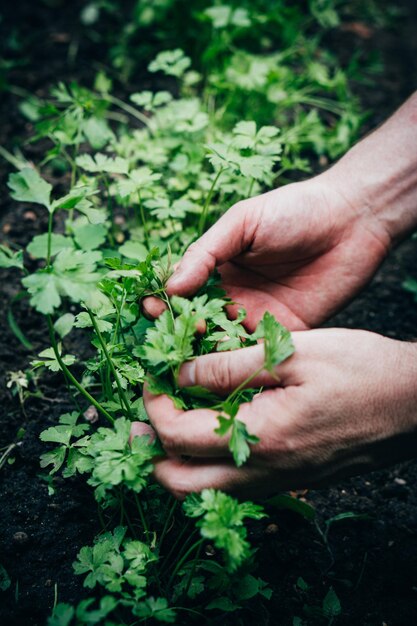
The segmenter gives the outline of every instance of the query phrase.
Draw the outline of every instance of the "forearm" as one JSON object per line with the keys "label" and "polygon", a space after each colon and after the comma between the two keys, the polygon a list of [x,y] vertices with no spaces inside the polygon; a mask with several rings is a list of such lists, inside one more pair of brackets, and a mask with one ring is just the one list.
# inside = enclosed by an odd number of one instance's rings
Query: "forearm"
{"label": "forearm", "polygon": [[327,183],[336,187],[345,197],[354,209],[364,215],[368,214],[376,219],[383,232],[387,233],[390,243],[394,243],[405,237],[417,227],[417,91],[379,128],[352,148],[346,155],[322,176]]}

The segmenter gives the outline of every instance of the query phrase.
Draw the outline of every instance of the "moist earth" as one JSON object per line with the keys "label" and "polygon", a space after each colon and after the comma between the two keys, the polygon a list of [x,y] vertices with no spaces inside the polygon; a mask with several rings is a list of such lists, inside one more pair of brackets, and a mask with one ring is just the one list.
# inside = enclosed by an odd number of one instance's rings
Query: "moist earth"
{"label": "moist earth", "polygon": [[[410,626],[417,623],[417,461],[410,461],[387,469],[347,480],[330,488],[297,494],[316,508],[320,528],[330,517],[347,512],[361,514],[361,518],[341,520],[330,527],[327,547],[315,526],[293,512],[272,510],[267,522],[250,527],[251,540],[258,549],[259,575],[272,585],[274,592],[268,607],[270,625],[291,625],[294,616],[302,616],[309,625],[324,624],[317,611],[331,586],[335,589],[343,610],[335,622],[341,626]],[[59,416],[73,405],[61,375],[47,375],[40,380],[41,397],[29,399],[23,408],[6,387],[7,372],[27,368],[31,356],[47,346],[47,333],[41,317],[28,308],[27,300],[13,300],[20,290],[17,271],[1,271],[0,394],[0,448],[16,443],[0,473],[1,514],[0,519],[0,561],[13,582],[7,592],[0,592],[0,623],[18,626],[43,626],[56,600],[77,603],[85,594],[81,579],[73,574],[72,563],[81,546],[91,543],[98,527],[96,506],[91,493],[81,479],[56,480],[56,493],[50,496],[38,462],[43,449],[38,433],[56,422]],[[9,83],[32,93],[44,94],[54,81],[75,79],[88,85],[95,71],[92,60],[100,58],[100,45],[81,39],[76,62],[68,63],[68,42],[79,27],[80,2],[59,4],[59,11],[53,8],[54,3],[39,3],[34,12],[32,3],[23,1],[6,10],[0,29],[19,27],[29,40],[30,61],[10,72]],[[409,276],[417,278],[417,239],[410,239],[393,250],[373,280],[356,300],[326,325],[371,330],[393,338],[410,341],[417,338],[417,304],[401,284]],[[376,88],[356,86],[367,107],[376,111],[368,121],[368,128],[376,127],[412,90],[416,75],[416,18],[412,3],[401,3],[409,12],[396,30],[374,29],[372,37],[366,41],[351,33],[340,33],[337,44],[348,56],[353,46],[381,52],[386,68]],[[4,162],[0,164],[0,231],[2,241],[25,246],[32,237],[45,229],[45,215],[39,209],[10,202],[5,184],[10,167]],[[0,100],[1,123],[0,144],[11,150],[30,132],[17,109],[18,95],[5,91]],[[34,347],[27,351],[12,332],[6,317],[11,305],[17,322]],[[70,351],[83,355],[89,349],[75,332]],[[24,153],[35,161],[42,147],[29,145]],[[296,581],[301,577],[309,587],[302,591]],[[23,438],[17,440],[18,429],[24,429]],[[256,624],[261,615],[250,619]]]}

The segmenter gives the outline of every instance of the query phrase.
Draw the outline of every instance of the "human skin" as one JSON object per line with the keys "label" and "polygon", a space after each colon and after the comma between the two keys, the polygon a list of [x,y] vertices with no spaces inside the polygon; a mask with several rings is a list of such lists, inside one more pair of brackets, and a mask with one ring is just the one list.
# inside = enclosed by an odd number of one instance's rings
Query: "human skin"
{"label": "human skin", "polygon": [[[259,394],[252,402],[242,405],[238,416],[261,441],[252,447],[250,461],[239,470],[233,466],[226,439],[215,434],[216,414],[207,410],[179,412],[166,396],[153,397],[145,390],[145,406],[151,422],[169,456],[155,464],[155,477],[178,497],[205,487],[215,487],[248,495],[322,483],[407,458],[415,454],[417,423],[417,345],[393,341],[368,332],[330,329],[293,333],[297,353],[278,368],[279,385],[263,373],[259,384],[273,387]],[[234,205],[207,233],[190,246],[167,286],[168,295],[193,295],[217,265],[229,296],[248,311],[247,326],[251,331],[267,309],[294,332],[315,327],[336,312],[368,282],[393,244],[401,240],[417,226],[417,97],[416,93],[380,128],[348,152],[335,166],[313,179],[285,187]],[[262,346],[203,356],[183,365],[179,379],[180,385],[198,384],[226,395],[262,363]],[[132,434],[142,432],[143,426],[134,424]],[[152,314],[152,300],[146,309]]]}

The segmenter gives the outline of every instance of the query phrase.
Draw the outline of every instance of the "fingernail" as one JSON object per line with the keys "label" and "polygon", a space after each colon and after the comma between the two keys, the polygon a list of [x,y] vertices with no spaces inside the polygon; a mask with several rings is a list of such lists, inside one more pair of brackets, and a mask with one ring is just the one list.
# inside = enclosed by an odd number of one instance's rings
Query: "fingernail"
{"label": "fingernail", "polygon": [[195,360],[193,360],[183,364],[180,370],[179,377],[178,381],[181,387],[195,386],[196,382],[195,372],[196,368],[196,364]]}

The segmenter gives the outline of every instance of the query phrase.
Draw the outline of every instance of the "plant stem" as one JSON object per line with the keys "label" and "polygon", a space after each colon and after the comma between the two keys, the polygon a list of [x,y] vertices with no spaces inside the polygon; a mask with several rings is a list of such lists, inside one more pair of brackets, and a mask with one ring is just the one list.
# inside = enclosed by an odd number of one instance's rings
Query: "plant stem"
{"label": "plant stem", "polygon": [[198,561],[199,561],[203,543],[200,543],[194,560],[188,578],[184,593],[185,596],[187,596],[190,586],[192,582]]}
{"label": "plant stem", "polygon": [[47,242],[47,250],[46,265],[48,270],[50,270],[51,261],[52,241],[53,218],[53,212],[49,211],[48,221]]}
{"label": "plant stem", "polygon": [[264,370],[264,366],[262,366],[259,368],[253,373],[244,380],[239,386],[234,389],[228,397],[225,402],[227,402],[231,401],[234,397],[236,395],[245,387]]}
{"label": "plant stem", "polygon": [[149,530],[142,506],[138,497],[136,493],[134,493],[134,498],[138,511],[141,521],[146,537],[148,536],[149,532]]}
{"label": "plant stem", "polygon": [[63,372],[82,395],[107,419],[112,424],[114,423],[114,419],[89,393],[79,382],[73,375],[63,361],[59,352],[54,332],[52,320],[50,315],[48,315],[47,320],[50,337],[55,356]]}
{"label": "plant stem", "polygon": [[176,575],[192,553],[194,551],[199,548],[202,543],[204,542],[204,538],[201,538],[191,546],[183,556],[177,563],[171,576],[168,583],[168,587],[171,587],[171,585]]}
{"label": "plant stem", "polygon": [[150,250],[150,238],[149,234],[148,227],[145,216],[141,199],[140,191],[138,189],[138,204],[139,208],[140,216],[142,222],[146,244],[148,251]]}
{"label": "plant stem", "polygon": [[[29,163],[23,161],[19,161],[16,157],[2,146],[0,146],[0,156],[2,157],[18,170],[20,170],[24,168],[29,166]],[[10,90],[9,87],[8,90]]]}
{"label": "plant stem", "polygon": [[101,97],[108,102],[117,106],[137,119],[147,126],[149,125],[150,120],[142,113],[133,107],[116,97],[110,94],[103,94]]}
{"label": "plant stem", "polygon": [[178,504],[177,500],[172,498],[170,499],[173,499],[173,503],[166,518],[165,523],[163,529],[161,533],[159,544],[159,550],[160,550],[167,531],[169,524],[176,509]]}
{"label": "plant stem", "polygon": [[5,451],[0,458],[0,469],[4,466],[8,457],[12,451],[16,448],[17,448],[17,444],[13,443],[7,447]]}
{"label": "plant stem", "polygon": [[130,406],[123,389],[119,378],[113,362],[107,349],[107,347],[99,329],[94,315],[88,308],[87,310],[90,318],[95,331],[100,343],[102,349],[111,371],[115,380],[119,395],[121,403],[125,405],[126,410],[130,418],[133,420],[133,416],[131,412]]}
{"label": "plant stem", "polygon": [[221,175],[225,168],[220,168],[217,174],[214,179],[206,198],[200,217],[199,221],[198,230],[198,235],[199,237],[203,234],[208,214],[209,206],[217,183]]}
{"label": "plant stem", "polygon": [[[175,550],[180,541],[185,533],[188,529],[190,524],[188,521],[183,527],[177,536],[176,540],[175,541],[171,547],[161,567],[161,573],[165,570],[167,562],[169,564],[169,560],[172,554]],[[192,537],[192,533],[184,543],[183,546],[187,545],[187,541]]]}

